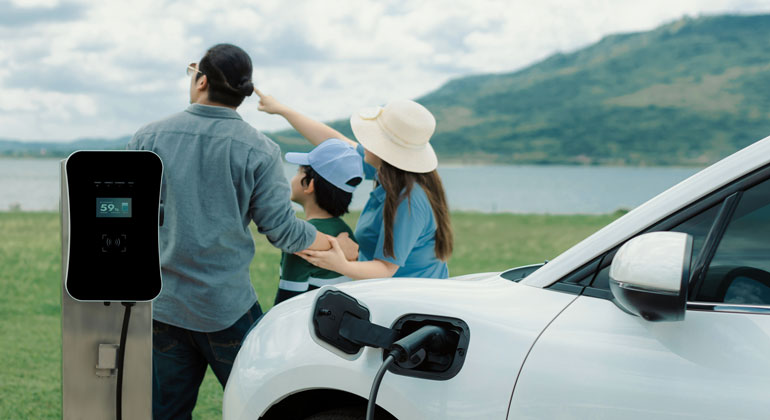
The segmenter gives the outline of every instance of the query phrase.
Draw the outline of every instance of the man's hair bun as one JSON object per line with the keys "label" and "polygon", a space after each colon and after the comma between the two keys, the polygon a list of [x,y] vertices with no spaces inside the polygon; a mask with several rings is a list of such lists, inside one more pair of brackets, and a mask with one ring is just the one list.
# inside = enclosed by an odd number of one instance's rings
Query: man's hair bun
{"label": "man's hair bun", "polygon": [[245,96],[249,96],[253,93],[254,87],[253,82],[247,77],[243,77],[240,82],[236,88],[239,92]]}

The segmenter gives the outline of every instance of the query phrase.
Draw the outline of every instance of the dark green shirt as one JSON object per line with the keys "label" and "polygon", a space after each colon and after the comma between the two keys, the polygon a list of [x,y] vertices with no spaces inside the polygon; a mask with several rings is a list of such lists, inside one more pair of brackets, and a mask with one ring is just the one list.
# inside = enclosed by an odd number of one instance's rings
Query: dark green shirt
{"label": "dark green shirt", "polygon": [[[278,291],[276,296],[275,305],[287,299],[305,292],[325,285],[338,283],[352,280],[337,273],[314,266],[303,259],[293,254],[284,252],[281,257],[280,278]],[[347,232],[355,242],[355,237],[349,226],[339,217],[324,219],[311,219],[307,221],[319,231],[335,237],[342,232]]]}

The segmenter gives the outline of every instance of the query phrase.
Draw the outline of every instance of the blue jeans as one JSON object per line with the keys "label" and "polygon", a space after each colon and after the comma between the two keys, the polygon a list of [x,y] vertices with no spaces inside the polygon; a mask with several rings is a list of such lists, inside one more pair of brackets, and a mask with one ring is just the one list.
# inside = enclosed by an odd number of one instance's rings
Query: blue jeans
{"label": "blue jeans", "polygon": [[255,303],[243,316],[227,329],[210,333],[197,332],[173,326],[153,320],[153,420],[164,420],[190,419],[197,400],[198,390],[209,365],[224,389],[235,359],[245,335],[262,314],[259,304]]}

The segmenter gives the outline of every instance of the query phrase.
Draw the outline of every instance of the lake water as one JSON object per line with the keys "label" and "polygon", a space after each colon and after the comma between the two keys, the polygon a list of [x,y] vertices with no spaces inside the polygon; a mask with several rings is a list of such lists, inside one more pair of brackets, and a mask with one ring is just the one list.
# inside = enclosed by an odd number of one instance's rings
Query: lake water
{"label": "lake water", "polygon": [[[488,212],[571,214],[576,213],[596,214],[613,212],[618,209],[631,209],[697,172],[699,168],[648,168],[569,166],[510,166],[496,165],[462,166],[447,165],[438,167],[451,209]],[[0,211],[16,208],[23,210],[57,210],[59,198],[59,159],[20,159],[0,158]],[[355,191],[351,209],[362,209],[372,188],[371,182],[365,182]],[[286,164],[285,170],[288,179],[296,172],[296,166]]]}

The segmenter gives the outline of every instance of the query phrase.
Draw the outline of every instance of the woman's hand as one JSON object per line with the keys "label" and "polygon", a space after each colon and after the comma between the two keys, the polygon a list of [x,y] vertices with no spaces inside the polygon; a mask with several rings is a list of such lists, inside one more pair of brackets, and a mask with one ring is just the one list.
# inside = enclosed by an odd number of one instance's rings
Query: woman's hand
{"label": "woman's hand", "polygon": [[348,262],[342,249],[336,238],[328,236],[328,239],[331,244],[331,249],[324,251],[305,250],[295,253],[297,255],[312,264],[321,268],[339,273],[344,275],[345,268]]}
{"label": "woman's hand", "polygon": [[356,242],[352,240],[347,232],[341,232],[336,238],[345,256],[347,261],[356,261],[358,258],[359,246]]}
{"label": "woman's hand", "polygon": [[285,106],[278,101],[270,95],[263,94],[260,90],[255,87],[254,91],[258,96],[260,100],[258,110],[270,114],[281,114],[285,110]]}

